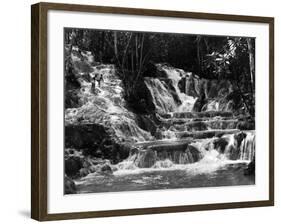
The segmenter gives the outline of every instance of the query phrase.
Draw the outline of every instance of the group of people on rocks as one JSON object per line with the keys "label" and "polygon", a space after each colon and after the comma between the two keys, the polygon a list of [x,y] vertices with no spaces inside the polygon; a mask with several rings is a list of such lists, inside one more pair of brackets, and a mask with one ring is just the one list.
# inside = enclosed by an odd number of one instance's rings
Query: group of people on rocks
{"label": "group of people on rocks", "polygon": [[91,89],[92,93],[95,93],[96,85],[96,81],[98,82],[98,86],[101,87],[101,82],[102,82],[104,81],[103,74],[97,73],[92,76],[90,81],[92,85]]}

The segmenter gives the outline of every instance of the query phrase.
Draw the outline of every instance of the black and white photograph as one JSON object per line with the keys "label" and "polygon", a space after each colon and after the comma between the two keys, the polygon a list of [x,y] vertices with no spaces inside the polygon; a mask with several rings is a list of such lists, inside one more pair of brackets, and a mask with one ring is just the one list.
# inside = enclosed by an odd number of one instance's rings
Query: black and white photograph
{"label": "black and white photograph", "polygon": [[64,32],[64,179],[64,194],[71,194],[155,190],[213,187],[223,187],[249,185],[255,185],[255,38],[239,36],[215,36],[194,34],[88,29],[65,27]]}

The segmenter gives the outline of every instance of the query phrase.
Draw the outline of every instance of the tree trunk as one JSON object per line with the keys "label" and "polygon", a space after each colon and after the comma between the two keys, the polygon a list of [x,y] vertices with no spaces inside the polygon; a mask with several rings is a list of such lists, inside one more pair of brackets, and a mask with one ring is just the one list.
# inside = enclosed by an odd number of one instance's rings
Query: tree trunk
{"label": "tree trunk", "polygon": [[251,38],[247,38],[247,42],[249,58],[249,62],[250,74],[251,84],[252,92],[254,92],[255,86],[255,61],[253,49],[252,40]]}
{"label": "tree trunk", "polygon": [[205,36],[203,39],[205,43],[207,54],[211,53],[210,52],[210,49],[208,41]]}
{"label": "tree trunk", "polygon": [[99,54],[100,56],[100,62],[103,63],[103,58],[104,52],[105,48],[104,50],[105,44],[105,32],[103,32],[101,33],[100,44]]}
{"label": "tree trunk", "polygon": [[136,35],[135,38],[135,44],[136,58],[136,69],[137,71],[139,67],[139,63],[138,48],[138,35]]}
{"label": "tree trunk", "polygon": [[118,45],[117,39],[118,41],[117,37],[117,33],[115,30],[113,36],[114,34],[114,52],[117,59],[118,61],[118,52],[117,43]]}
{"label": "tree trunk", "polygon": [[201,63],[200,48],[200,41],[201,37],[199,36],[198,35],[196,39],[197,45],[197,54],[198,68],[198,74],[202,73],[201,72]]}

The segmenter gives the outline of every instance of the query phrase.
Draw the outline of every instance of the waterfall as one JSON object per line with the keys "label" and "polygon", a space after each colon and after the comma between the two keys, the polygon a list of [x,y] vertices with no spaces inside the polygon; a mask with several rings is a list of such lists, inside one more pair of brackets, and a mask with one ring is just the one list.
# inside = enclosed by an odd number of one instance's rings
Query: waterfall
{"label": "waterfall", "polygon": [[176,140],[177,138],[176,133],[173,131],[169,130],[165,130],[161,132],[161,138],[164,139]]}
{"label": "waterfall", "polygon": [[[158,64],[156,73],[139,80],[141,82],[137,90],[140,102],[133,102],[141,107],[132,107],[131,101],[126,101],[125,94],[126,87],[113,66],[109,65],[99,65],[92,68],[94,75],[102,75],[104,80],[100,83],[93,81],[88,73],[79,74],[78,81],[81,87],[77,89],[75,93],[78,99],[77,108],[65,108],[65,157],[77,165],[77,176],[87,175],[83,184],[86,191],[93,192],[93,188],[97,192],[122,190],[157,189],[187,187],[227,186],[245,182],[239,178],[245,176],[244,169],[253,166],[255,159],[255,131],[247,130],[255,127],[247,124],[249,119],[238,111],[233,109],[236,105],[230,96],[231,91],[231,83],[221,80],[208,80],[190,73],[162,64]],[[142,109],[143,105],[148,105],[149,109],[136,111],[138,108]]]}
{"label": "waterfall", "polygon": [[254,160],[255,148],[255,134],[250,131],[248,132],[240,132],[236,134],[229,134],[225,135],[220,138],[217,137],[202,139],[194,141],[187,141],[184,143],[174,141],[165,141],[158,145],[152,143],[151,146],[145,146],[143,149],[135,150],[131,154],[127,160],[122,162],[119,167],[121,169],[153,168],[170,168],[177,164],[186,165],[196,163],[200,163],[202,165],[217,163],[217,165],[228,163],[232,163],[234,161],[248,162]]}
{"label": "waterfall", "polygon": [[[161,78],[161,80],[158,78],[151,78],[145,77],[145,83],[150,92],[153,99],[153,102],[156,107],[157,111],[162,113],[175,112],[192,111],[196,98],[188,95],[180,91],[179,86],[178,87],[179,82],[182,78],[182,73],[186,76],[191,75],[188,73],[184,73],[185,71],[166,66],[162,66],[161,68],[166,74],[168,78]],[[165,80],[172,84],[170,88],[165,82]],[[180,103],[176,102],[175,98],[179,99]],[[172,92],[175,92],[173,97]]]}
{"label": "waterfall", "polygon": [[217,100],[212,100],[212,101],[208,103],[205,107],[205,111],[219,111],[219,102],[215,101]]}
{"label": "waterfall", "polygon": [[[125,164],[122,168],[170,168],[179,165],[199,164],[206,167],[210,166],[215,167],[220,164],[236,161],[245,161],[252,160],[255,153],[255,134],[250,132],[241,132],[237,129],[238,119],[234,119],[232,111],[220,111],[220,102],[215,98],[218,94],[219,90],[224,86],[216,80],[206,80],[200,81],[198,77],[194,78],[191,73],[165,65],[158,65],[158,69],[164,72],[164,77],[158,78],[145,77],[144,82],[150,93],[157,112],[163,114],[172,114],[166,119],[161,120],[166,125],[160,125],[156,131],[158,140],[149,141],[142,146],[139,150],[130,156]],[[196,112],[192,111],[199,92],[202,86],[206,96],[214,97],[205,106],[205,111],[201,112]],[[185,82],[184,92],[180,91],[179,83],[184,78],[189,81]],[[135,164],[133,166],[127,164]]]}
{"label": "waterfall", "polygon": [[240,159],[243,160],[248,160],[253,161],[255,154],[255,134],[253,133],[248,133],[246,137],[247,138],[244,138],[240,146],[241,156],[240,154]]}
{"label": "waterfall", "polygon": [[[196,100],[197,99],[193,97],[181,92],[179,88],[178,84],[182,77],[181,73],[185,73],[183,72],[185,71],[168,67],[163,67],[163,70],[166,72],[169,79],[172,80],[173,87],[174,87],[178,96],[182,103],[176,110],[177,112],[190,111],[191,111]],[[190,76],[189,72],[185,74],[185,76]]]}
{"label": "waterfall", "polygon": [[192,75],[182,70],[166,66],[161,66],[162,71],[166,73],[166,78],[155,78],[145,77],[144,82],[150,93],[157,112],[164,114],[171,114],[170,118],[163,118],[156,133],[159,133],[158,140],[153,139],[149,134],[138,126],[134,114],[126,109],[124,100],[122,97],[123,87],[120,79],[112,72],[104,71],[104,82],[97,95],[83,93],[91,102],[78,109],[69,110],[66,114],[70,118],[77,117],[81,110],[84,114],[84,119],[87,119],[88,112],[92,120],[95,116],[95,123],[99,123],[106,124],[121,140],[125,140],[129,138],[138,144],[137,150],[133,147],[129,157],[117,165],[117,170],[135,170],[141,168],[170,168],[176,165],[187,165],[194,164],[209,165],[215,163],[219,164],[234,161],[248,161],[253,160],[255,153],[255,133],[252,131],[240,131],[237,129],[238,119],[234,119],[232,112],[219,111],[219,103],[215,100],[208,104],[207,112],[191,112],[196,99],[196,94],[190,96],[180,91],[179,82],[183,77],[189,78]]}
{"label": "waterfall", "polygon": [[124,92],[122,81],[117,75],[116,72],[115,67],[111,65],[105,65],[101,67],[93,67],[93,73],[96,74],[102,75],[104,79],[100,86],[96,84],[95,88],[93,88],[92,83],[87,79],[85,74],[81,75],[79,81],[81,85],[81,88],[78,95],[82,104],[82,106],[78,108],[67,108],[65,111],[65,124],[70,126],[75,125],[91,124],[92,123],[100,125],[104,127],[112,137],[122,142],[126,140],[132,142],[144,141],[153,139],[150,133],[140,128],[136,121],[136,115],[126,107],[126,102],[123,96]]}
{"label": "waterfall", "polygon": [[148,149],[149,150],[139,150],[136,154],[130,155],[130,156],[126,161],[121,163],[122,165],[118,167],[121,169],[131,169],[131,168],[135,169],[135,167],[144,168],[153,168],[158,167],[158,168],[162,166],[165,167],[170,167],[174,164],[190,164],[196,162],[200,159],[202,158],[202,156],[199,151],[195,148],[186,147],[188,148],[185,150],[166,150],[160,151]]}
{"label": "waterfall", "polygon": [[243,161],[251,161],[254,159],[255,151],[255,134],[252,132],[250,131],[241,133],[245,135],[242,142],[240,138],[240,146],[239,144],[239,140],[238,135],[230,135],[228,136],[229,140],[229,142],[224,153],[228,159],[235,160],[239,159]]}
{"label": "waterfall", "polygon": [[165,86],[163,82],[156,78],[157,79],[151,78],[145,78],[145,81],[144,81],[151,94],[153,101],[154,104],[158,112],[165,113],[172,112],[173,110],[174,112],[177,107],[177,105],[173,97],[166,86]]}

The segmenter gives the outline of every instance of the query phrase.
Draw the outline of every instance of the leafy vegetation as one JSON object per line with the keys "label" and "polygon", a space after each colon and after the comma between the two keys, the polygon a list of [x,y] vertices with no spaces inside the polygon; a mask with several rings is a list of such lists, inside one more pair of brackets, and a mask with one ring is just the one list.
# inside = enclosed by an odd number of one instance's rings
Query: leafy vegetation
{"label": "leafy vegetation", "polygon": [[[175,67],[194,73],[201,78],[222,80],[226,79],[230,81],[234,87],[234,91],[243,101],[245,111],[253,117],[255,113],[254,107],[255,85],[255,42],[253,38],[242,37],[210,36],[181,34],[136,32],[122,31],[96,30],[85,29],[65,28],[65,43],[68,50],[66,53],[65,61],[67,77],[73,85],[76,85],[72,69],[80,65],[73,65],[68,56],[74,47],[78,47],[79,50],[91,52],[93,64],[106,63],[112,63],[117,66],[119,76],[123,81],[125,92],[125,99],[129,102],[144,101],[146,93],[143,87],[143,80],[145,76],[153,76],[155,73],[155,64],[160,63],[167,63]],[[82,69],[88,71],[87,67]]]}

